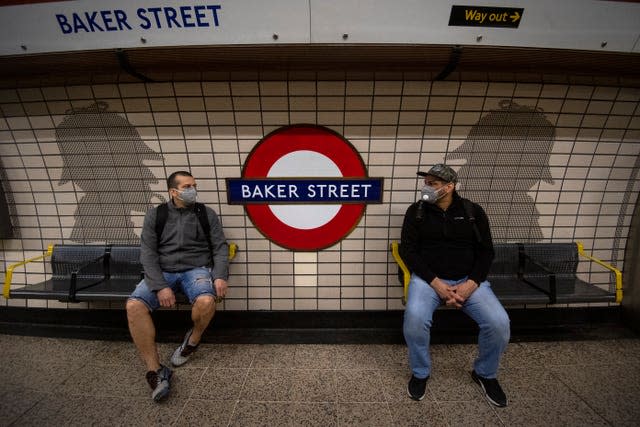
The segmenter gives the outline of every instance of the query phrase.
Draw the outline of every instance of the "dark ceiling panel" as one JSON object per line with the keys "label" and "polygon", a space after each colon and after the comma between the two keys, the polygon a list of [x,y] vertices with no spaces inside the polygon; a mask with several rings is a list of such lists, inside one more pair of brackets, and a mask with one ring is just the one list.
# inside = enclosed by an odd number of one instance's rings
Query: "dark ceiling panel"
{"label": "dark ceiling panel", "polygon": [[80,79],[92,80],[92,76],[129,74],[134,80],[145,75],[170,75],[174,73],[206,73],[333,72],[365,72],[369,73],[400,72],[421,72],[437,75],[443,70],[456,71],[451,77],[476,73],[562,74],[569,76],[584,76],[625,79],[632,82],[640,78],[640,54],[630,54],[562,50],[463,46],[454,68],[450,63],[454,46],[401,45],[226,45],[224,46],[149,48],[121,51],[119,58],[116,50],[78,52],[0,57],[0,79],[6,87],[8,82],[38,80],[76,81]]}

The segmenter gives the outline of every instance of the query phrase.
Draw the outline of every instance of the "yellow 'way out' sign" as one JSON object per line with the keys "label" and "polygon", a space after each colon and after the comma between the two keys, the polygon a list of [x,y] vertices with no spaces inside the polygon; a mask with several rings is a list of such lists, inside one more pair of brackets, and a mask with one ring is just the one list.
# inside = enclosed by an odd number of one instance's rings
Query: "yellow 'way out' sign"
{"label": "yellow 'way out' sign", "polygon": [[495,7],[471,6],[462,6],[454,5],[452,8],[449,22],[449,26],[495,27],[506,28],[518,28],[524,12],[524,8]]}

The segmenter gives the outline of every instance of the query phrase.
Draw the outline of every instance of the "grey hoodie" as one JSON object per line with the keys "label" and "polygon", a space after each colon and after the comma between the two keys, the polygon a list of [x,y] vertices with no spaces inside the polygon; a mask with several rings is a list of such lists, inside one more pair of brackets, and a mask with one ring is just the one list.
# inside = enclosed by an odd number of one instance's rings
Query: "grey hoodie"
{"label": "grey hoodie", "polygon": [[[141,239],[141,253],[140,258],[145,274],[145,281],[150,290],[157,291],[168,286],[161,272],[177,272],[184,271],[199,267],[211,266],[208,243],[193,207],[179,209],[173,203],[168,202],[168,215],[166,224],[159,239],[156,235],[155,227],[157,212],[157,207],[149,210],[145,216]],[[213,280],[220,278],[227,280],[228,276],[228,246],[220,223],[217,215],[210,207],[205,207],[209,221],[214,263],[211,274]]]}

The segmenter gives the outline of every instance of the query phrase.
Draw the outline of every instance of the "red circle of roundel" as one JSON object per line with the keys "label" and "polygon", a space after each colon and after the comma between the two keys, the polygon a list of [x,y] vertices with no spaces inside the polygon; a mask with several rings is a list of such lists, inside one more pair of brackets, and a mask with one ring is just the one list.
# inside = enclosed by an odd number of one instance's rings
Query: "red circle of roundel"
{"label": "red circle of roundel", "polygon": [[[242,178],[266,178],[268,172],[275,162],[285,155],[297,151],[315,151],[331,159],[337,166],[343,177],[367,177],[366,167],[355,148],[345,139],[335,132],[325,127],[313,125],[293,125],[278,129],[264,137],[253,149],[245,162],[242,174]],[[285,224],[274,214],[267,204],[247,204],[245,208],[251,220],[258,230],[273,242],[288,249],[299,250],[319,250],[335,244],[352,231],[364,212],[365,203],[343,204],[333,218],[322,226],[311,229],[299,229]]]}

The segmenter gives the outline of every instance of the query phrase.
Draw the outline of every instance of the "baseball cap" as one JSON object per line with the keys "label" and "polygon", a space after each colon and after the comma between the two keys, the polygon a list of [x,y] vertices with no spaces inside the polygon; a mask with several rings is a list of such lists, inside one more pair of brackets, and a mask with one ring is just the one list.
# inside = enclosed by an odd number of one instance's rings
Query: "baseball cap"
{"label": "baseball cap", "polygon": [[445,182],[451,182],[456,183],[458,177],[456,172],[450,167],[444,164],[440,163],[435,165],[427,172],[418,171],[417,175],[425,177],[428,176],[434,176],[440,179]]}

